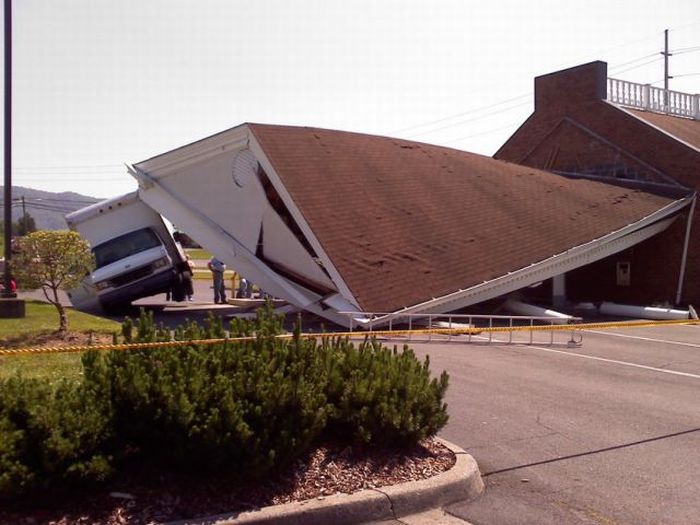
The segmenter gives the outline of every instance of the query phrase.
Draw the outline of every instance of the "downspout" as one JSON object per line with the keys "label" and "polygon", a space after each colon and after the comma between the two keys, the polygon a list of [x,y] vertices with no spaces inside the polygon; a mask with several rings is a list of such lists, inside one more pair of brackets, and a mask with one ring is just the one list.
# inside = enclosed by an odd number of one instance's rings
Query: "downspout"
{"label": "downspout", "polygon": [[675,304],[678,305],[681,300],[687,260],[687,255],[692,222],[697,197],[697,193],[695,193],[692,201],[688,219],[687,220],[686,230],[681,262]]}

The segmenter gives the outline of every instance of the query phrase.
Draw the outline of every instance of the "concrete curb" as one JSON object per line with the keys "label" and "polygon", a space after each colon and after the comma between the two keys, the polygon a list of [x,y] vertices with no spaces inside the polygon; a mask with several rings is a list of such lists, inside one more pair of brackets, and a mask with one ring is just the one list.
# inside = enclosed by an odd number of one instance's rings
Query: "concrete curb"
{"label": "concrete curb", "polygon": [[383,520],[389,520],[439,507],[459,501],[473,499],[483,491],[484,486],[476,461],[461,448],[444,440],[438,440],[456,455],[456,463],[451,469],[431,478],[397,485],[364,490],[351,494],[341,494],[304,501],[266,507],[253,511],[238,513],[222,514],[200,518],[170,522],[166,525],[267,525],[271,524],[292,525],[346,525]]}

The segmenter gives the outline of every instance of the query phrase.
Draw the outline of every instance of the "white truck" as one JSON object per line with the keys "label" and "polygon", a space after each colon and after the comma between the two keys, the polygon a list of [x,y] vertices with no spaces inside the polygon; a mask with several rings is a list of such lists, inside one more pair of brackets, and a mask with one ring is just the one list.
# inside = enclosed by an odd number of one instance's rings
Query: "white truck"
{"label": "white truck", "polygon": [[185,297],[185,281],[189,276],[189,267],[181,247],[174,240],[162,217],[158,213],[141,201],[137,192],[127,194],[99,202],[66,215],[66,220],[70,229],[76,231],[91,244],[96,263],[96,269],[83,280],[77,288],[69,291],[68,295],[75,308],[81,310],[102,310],[106,312],[118,311],[137,299],[161,293],[171,292],[173,300],[182,301]]}

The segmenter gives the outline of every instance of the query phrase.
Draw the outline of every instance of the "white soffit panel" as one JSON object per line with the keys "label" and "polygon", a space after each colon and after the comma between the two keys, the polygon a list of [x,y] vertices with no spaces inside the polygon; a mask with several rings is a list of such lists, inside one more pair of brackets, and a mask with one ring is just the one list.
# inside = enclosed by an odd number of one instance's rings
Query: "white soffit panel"
{"label": "white soffit panel", "polygon": [[264,258],[280,264],[296,273],[304,276],[313,281],[333,290],[335,286],[274,210],[268,205],[263,217],[263,252]]}

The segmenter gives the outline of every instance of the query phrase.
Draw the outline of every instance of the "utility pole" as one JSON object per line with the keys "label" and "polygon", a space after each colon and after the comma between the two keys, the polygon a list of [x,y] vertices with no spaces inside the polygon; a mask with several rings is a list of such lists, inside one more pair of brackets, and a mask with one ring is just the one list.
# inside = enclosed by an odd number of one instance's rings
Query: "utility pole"
{"label": "utility pole", "polygon": [[666,111],[668,108],[668,101],[669,79],[674,78],[669,75],[669,57],[673,55],[669,51],[668,38],[668,34],[669,30],[665,28],[664,33],[664,49],[661,53],[664,57],[664,104]]}
{"label": "utility pole", "polygon": [[25,301],[17,298],[17,294],[11,291],[11,232],[12,222],[11,218],[12,192],[11,169],[12,154],[11,150],[12,124],[12,0],[4,0],[4,134],[4,238],[5,242],[4,253],[5,258],[4,277],[4,288],[0,296],[0,318],[25,318]]}
{"label": "utility pole", "polygon": [[16,296],[10,292],[11,270],[10,266],[11,250],[11,229],[12,225],[11,214],[12,197],[11,188],[11,139],[12,83],[12,23],[11,0],[4,0],[4,63],[5,67],[4,78],[4,168],[4,255],[5,262],[4,275],[4,290],[1,296],[10,298]]}
{"label": "utility pole", "polygon": [[27,225],[27,215],[25,201],[25,197],[23,194],[21,197],[22,210],[23,222],[22,231],[22,235],[26,235],[27,233],[26,229]]}

